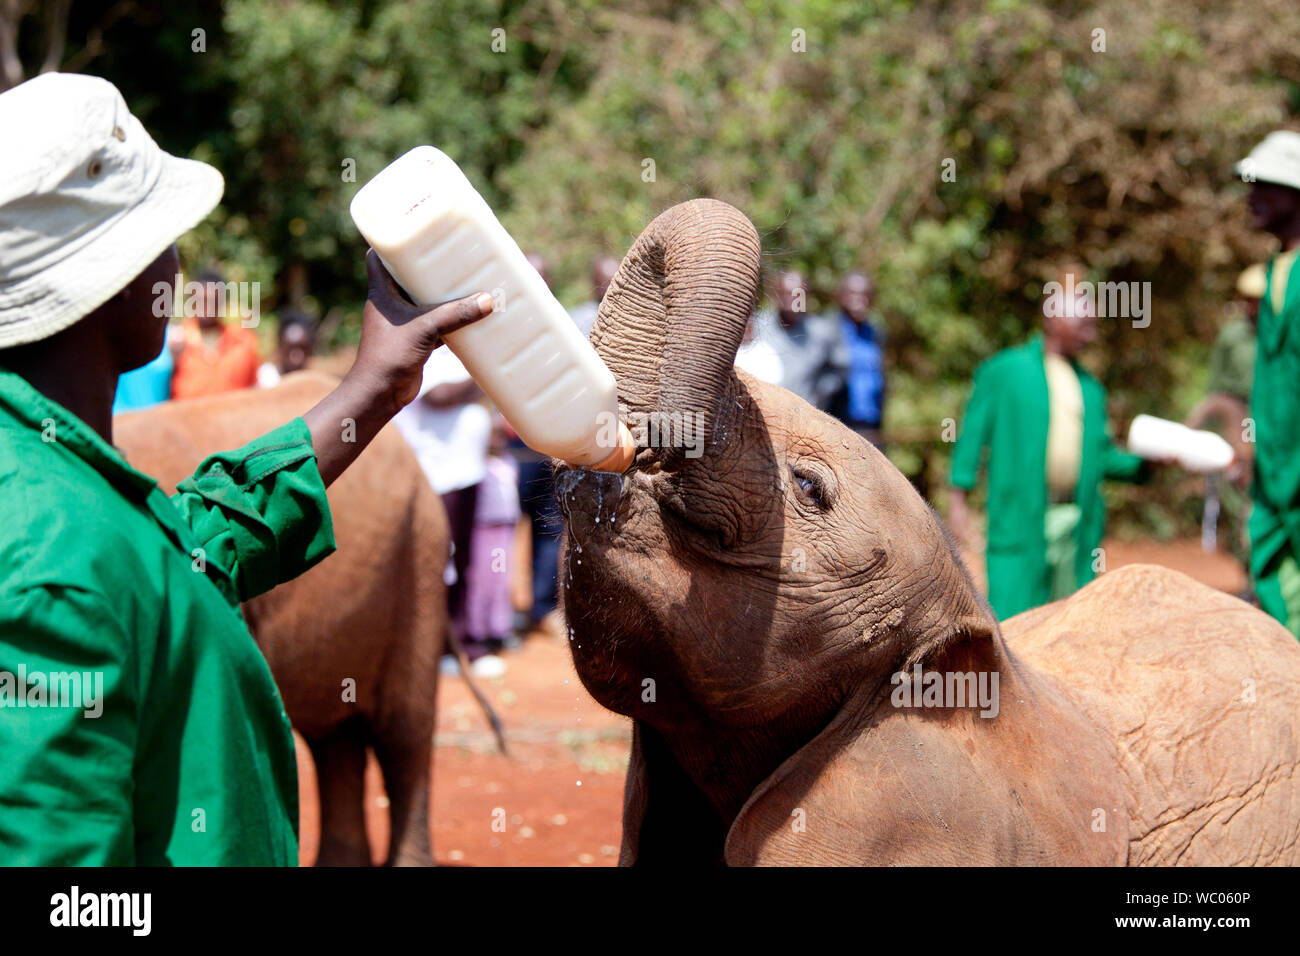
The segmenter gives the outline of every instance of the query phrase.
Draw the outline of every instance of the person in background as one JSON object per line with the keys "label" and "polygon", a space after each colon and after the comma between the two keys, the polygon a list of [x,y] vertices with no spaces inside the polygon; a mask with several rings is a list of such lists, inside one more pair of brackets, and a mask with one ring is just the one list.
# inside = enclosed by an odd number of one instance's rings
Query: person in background
{"label": "person in background", "polygon": [[[1105,507],[1100,490],[1103,479],[1144,480],[1149,471],[1143,459],[1115,448],[1108,433],[1105,389],[1078,362],[1079,355],[1096,337],[1096,316],[1085,297],[1067,301],[1063,291],[1045,295],[1043,329],[1027,343],[995,354],[976,369],[972,392],[952,457],[949,524],[960,543],[969,548],[976,539],[965,496],[975,488],[987,451],[988,523],[986,560],[989,601],[1000,620],[1065,596],[1093,579],[1095,554],[1104,533]],[[1081,282],[1081,270],[1068,270]]]}
{"label": "person in background", "polygon": [[[796,271],[786,270],[775,275],[771,288],[772,306],[762,309],[751,318],[754,341],[761,343],[755,348],[772,350],[778,358],[781,372],[781,385],[821,410],[826,410],[840,376],[835,367],[836,352],[842,346],[840,329],[825,317],[808,314],[806,304],[808,288],[804,275]],[[751,354],[745,357],[746,363],[757,356]]]}
{"label": "person in background", "polygon": [[256,384],[260,387],[271,387],[277,384],[284,375],[305,369],[314,350],[316,324],[306,312],[296,309],[286,309],[281,313],[277,333],[277,353],[274,361],[265,362],[258,368]]}
{"label": "person in background", "polygon": [[1300,638],[1300,340],[1300,177],[1300,132],[1278,131],[1269,134],[1237,167],[1238,175],[1252,183],[1248,197],[1252,228],[1269,233],[1279,241],[1280,251],[1268,261],[1257,319],[1257,341],[1250,406],[1255,442],[1252,494],[1253,505],[1248,524],[1251,551],[1250,568],[1255,589],[1262,608]]}
{"label": "person in background", "polygon": [[1263,264],[1253,264],[1245,269],[1237,278],[1235,307],[1239,314],[1229,319],[1219,331],[1211,351],[1207,394],[1186,417],[1184,424],[1195,429],[1211,427],[1226,438],[1233,447],[1236,458],[1225,475],[1211,474],[1206,476],[1206,497],[1202,521],[1203,547],[1208,551],[1218,550],[1218,527],[1219,514],[1226,509],[1237,531],[1234,548],[1244,559],[1249,553],[1247,527],[1250,505],[1247,491],[1253,469],[1254,443],[1247,439],[1246,430],[1256,351],[1256,324],[1260,302],[1266,286],[1266,273]]}
{"label": "person in background", "polygon": [[570,311],[571,318],[584,335],[589,337],[600,304],[619,266],[618,260],[611,256],[601,255],[592,262],[591,278],[593,298],[580,304]]}
{"label": "person in background", "polygon": [[184,349],[184,335],[179,326],[169,324],[164,343],[157,356],[145,365],[119,376],[113,407],[113,415],[150,407],[170,399],[176,357]]}
{"label": "person in background", "polygon": [[746,326],[742,340],[738,348],[734,365],[763,382],[780,385],[783,378],[783,371],[780,356],[769,340],[757,338],[755,327],[755,317],[751,316]]}
{"label": "person in background", "polygon": [[172,384],[172,398],[183,399],[204,396],[250,387],[256,384],[259,361],[256,335],[252,329],[243,327],[239,320],[228,320],[219,305],[225,301],[226,285],[220,275],[212,271],[203,271],[195,278],[204,291],[195,315],[186,318],[183,324],[185,347],[177,358]]}
{"label": "person in background", "polygon": [[[452,549],[447,600],[450,625],[463,640],[468,569],[472,556],[472,538],[479,483],[484,479],[492,415],[480,400],[483,394],[455,354],[449,348],[435,350],[425,364],[417,398],[396,414],[393,422],[411,446],[433,490],[441,496],[447,514]],[[466,646],[467,653],[484,654],[484,648]]]}
{"label": "person in background", "polygon": [[[538,630],[558,606],[557,580],[559,547],[562,525],[555,494],[553,473],[549,458],[525,445],[517,436],[507,445],[518,466],[518,493],[521,506],[530,523],[532,601],[526,620],[521,621],[520,631]],[[549,271],[545,259],[537,253],[530,253],[527,258],[549,286]]]}
{"label": "person in background", "polygon": [[840,327],[842,347],[836,363],[841,370],[842,382],[831,395],[828,411],[869,442],[878,447],[882,444],[882,426],[885,398],[885,380],[882,345],[884,337],[873,322],[871,311],[875,293],[873,280],[865,272],[851,272],[843,277],[837,292],[838,313],[830,317]]}
{"label": "person in background", "polygon": [[513,623],[514,617],[510,591],[510,564],[513,553],[515,527],[522,514],[518,492],[518,464],[508,450],[509,427],[502,416],[495,413],[485,466],[485,473],[477,494],[472,543],[467,582],[465,636],[467,654],[473,661],[472,670],[476,676],[494,677],[503,675],[507,667],[498,653],[514,644]]}
{"label": "person in background", "polygon": [[526,259],[531,266],[535,269],[549,288],[551,284],[550,281],[549,264],[545,258],[540,253],[532,252],[526,253]]}

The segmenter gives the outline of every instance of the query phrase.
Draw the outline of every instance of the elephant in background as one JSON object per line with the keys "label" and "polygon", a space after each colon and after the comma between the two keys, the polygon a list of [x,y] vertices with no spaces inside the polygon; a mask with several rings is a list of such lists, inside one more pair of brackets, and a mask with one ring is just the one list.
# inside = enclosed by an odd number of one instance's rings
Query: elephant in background
{"label": "elephant in background", "polygon": [[[1111,572],[1065,600],[998,625],[930,508],[880,452],[838,422],[785,391],[732,368],[759,281],[760,243],[752,223],[725,203],[696,199],[660,215],[631,247],[601,304],[590,340],[615,374],[626,421],[702,427],[703,454],[692,455],[690,436],[648,433],[627,473],[606,475],[558,466],[557,485],[567,519],[562,592],[577,674],[599,703],[634,720],[620,862],[625,865],[864,864],[1294,864],[1300,861],[1300,645],[1264,613],[1171,571],[1142,565]],[[995,706],[978,709],[950,695],[927,699],[928,674],[984,677],[997,693]]]}
{"label": "elephant in background", "polygon": [[[390,800],[391,835],[388,864],[432,865],[429,823],[429,786],[439,661],[447,627],[444,573],[450,541],[446,514],[408,446],[394,428],[385,428],[328,491],[338,551],[313,569],[244,605],[245,618],[273,673],[292,724],[307,741],[317,767],[321,808],[321,839],[317,865],[370,865],[362,799],[367,745],[374,747]],[[294,373],[273,389],[253,389],[162,405],[116,418],[114,437],[128,460],[170,492],[212,451],[237,447],[308,410],[335,386],[335,380],[316,372]]]}

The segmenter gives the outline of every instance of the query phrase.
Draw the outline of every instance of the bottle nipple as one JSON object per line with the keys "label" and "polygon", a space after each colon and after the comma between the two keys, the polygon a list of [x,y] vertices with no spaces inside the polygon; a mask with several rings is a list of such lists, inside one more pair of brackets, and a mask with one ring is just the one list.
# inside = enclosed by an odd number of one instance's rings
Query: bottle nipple
{"label": "bottle nipple", "polygon": [[618,473],[626,471],[630,466],[637,452],[637,447],[634,439],[626,425],[620,421],[618,425],[618,444],[611,454],[597,463],[589,466],[590,470]]}

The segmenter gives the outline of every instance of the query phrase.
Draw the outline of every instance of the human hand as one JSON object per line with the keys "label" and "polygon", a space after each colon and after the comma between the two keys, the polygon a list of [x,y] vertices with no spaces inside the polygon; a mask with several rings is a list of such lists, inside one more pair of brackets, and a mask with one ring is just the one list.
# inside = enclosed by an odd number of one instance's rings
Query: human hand
{"label": "human hand", "polygon": [[415,305],[405,295],[372,249],[367,252],[366,264],[369,281],[369,292],[362,319],[362,334],[356,359],[348,377],[359,377],[391,402],[390,417],[416,397],[420,388],[422,370],[432,351],[442,344],[443,336],[475,322],[493,312],[493,299],[488,293],[478,293],[427,308]]}

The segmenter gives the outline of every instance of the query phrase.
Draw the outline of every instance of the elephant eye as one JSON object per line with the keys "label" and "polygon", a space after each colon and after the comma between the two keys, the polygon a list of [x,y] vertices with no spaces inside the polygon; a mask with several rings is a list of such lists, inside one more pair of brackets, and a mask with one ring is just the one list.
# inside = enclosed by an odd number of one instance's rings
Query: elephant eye
{"label": "elephant eye", "polygon": [[829,506],[825,483],[819,475],[812,471],[791,466],[791,472],[796,484],[802,495],[822,510],[826,510]]}

